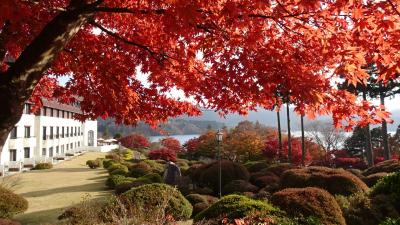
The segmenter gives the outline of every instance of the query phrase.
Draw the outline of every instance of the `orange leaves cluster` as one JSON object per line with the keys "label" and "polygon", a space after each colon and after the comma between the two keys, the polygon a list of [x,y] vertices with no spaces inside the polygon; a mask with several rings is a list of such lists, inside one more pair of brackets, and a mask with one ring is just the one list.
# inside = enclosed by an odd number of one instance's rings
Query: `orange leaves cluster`
{"label": "orange leaves cluster", "polygon": [[[56,93],[60,98],[77,94],[83,97],[81,105],[86,117],[109,116],[115,117],[117,122],[132,123],[142,120],[153,125],[172,116],[188,113],[195,116],[200,111],[191,103],[170,97],[169,92],[175,88],[183,91],[187,97],[192,97],[198,104],[224,112],[239,112],[243,114],[260,106],[271,109],[287,101],[296,105],[296,112],[311,115],[332,113],[336,125],[353,126],[359,118],[364,123],[374,122],[387,115],[381,109],[359,103],[353,94],[337,90],[331,79],[347,78],[352,84],[365,81],[368,76],[362,67],[369,63],[375,63],[383,80],[396,78],[400,73],[400,23],[399,2],[393,1],[395,7],[387,1],[354,1],[340,0],[329,2],[318,0],[273,1],[249,0],[242,1],[222,0],[159,0],[125,1],[106,0],[101,4],[93,8],[94,16],[80,31],[57,58],[48,74],[57,75],[71,75],[72,79],[65,87],[59,87]],[[7,54],[15,59],[59,10],[66,10],[67,0],[30,1],[16,0],[5,0],[0,6],[0,47],[5,46]],[[136,76],[137,68],[148,75],[148,84],[141,83]],[[0,68],[7,69],[6,57],[0,60]],[[18,13],[7,13],[11,7],[19,9]]]}

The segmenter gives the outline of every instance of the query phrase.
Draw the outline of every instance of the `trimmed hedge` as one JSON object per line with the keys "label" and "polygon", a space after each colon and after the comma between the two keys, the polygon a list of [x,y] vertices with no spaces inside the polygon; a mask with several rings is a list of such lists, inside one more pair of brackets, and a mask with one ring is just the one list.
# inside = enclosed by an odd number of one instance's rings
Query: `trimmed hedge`
{"label": "trimmed hedge", "polygon": [[0,187],[0,218],[10,218],[19,213],[21,213],[27,210],[28,208],[28,201],[20,195],[16,194],[10,190],[2,187]]}
{"label": "trimmed hedge", "polygon": [[115,185],[115,193],[117,194],[121,194],[131,189],[131,188],[138,187],[142,185],[154,183],[162,183],[162,178],[159,174],[155,173],[151,173],[144,176],[140,177],[136,179],[132,178],[129,178],[123,179],[122,183]]}
{"label": "trimmed hedge", "polygon": [[38,163],[38,165],[37,163],[33,169],[34,170],[39,170],[52,169],[53,167],[54,166],[50,163]]}
{"label": "trimmed hedge", "polygon": [[339,206],[334,197],[326,191],[321,189],[312,187],[306,188],[290,188],[274,193],[271,200],[273,204],[279,207],[283,210],[290,216],[295,217],[301,215],[308,217],[310,216],[315,217],[324,224],[341,225],[346,225],[346,223]]}
{"label": "trimmed hedge", "polygon": [[223,186],[222,191],[224,195],[229,194],[237,193],[250,192],[257,192],[259,188],[246,181],[242,180],[234,180]]}
{"label": "trimmed hedge", "polygon": [[400,211],[400,203],[399,205],[400,199],[400,172],[396,173],[394,173],[384,177],[377,182],[373,187],[371,193],[370,193],[372,197],[380,195],[385,195],[389,197],[391,201],[398,211]]}
{"label": "trimmed hedge", "polygon": [[325,167],[310,167],[306,168],[287,170],[281,177],[281,187],[286,188],[293,188],[316,187],[321,188],[329,192],[334,195],[338,194],[347,196],[359,192],[367,192],[369,189],[366,184],[357,177],[351,173],[342,169],[333,169]]}
{"label": "trimmed hedge", "polygon": [[195,221],[199,221],[205,219],[205,220],[218,218],[223,215],[225,217],[230,219],[241,218],[256,212],[261,212],[265,213],[277,211],[274,207],[266,202],[252,199],[244,196],[238,195],[227,195],[222,198],[218,201],[206,209],[197,214],[194,218]]}
{"label": "trimmed hedge", "polygon": [[258,172],[269,167],[270,165],[267,161],[263,160],[259,161],[250,161],[245,163],[244,165],[250,173]]}
{"label": "trimmed hedge", "polygon": [[382,172],[373,174],[367,176],[362,179],[368,186],[369,187],[373,187],[379,180],[388,175],[389,174],[385,172]]}
{"label": "trimmed hedge", "polygon": [[120,164],[113,164],[107,168],[108,172],[111,174],[113,171],[118,169],[123,171],[127,174],[129,171],[128,167],[124,165]]}
{"label": "trimmed hedge", "polygon": [[113,170],[110,172],[110,175],[120,175],[125,176],[129,173],[126,172],[126,170],[118,168]]}
{"label": "trimmed hedge", "polygon": [[108,169],[111,165],[116,164],[117,164],[117,162],[113,160],[109,159],[105,159],[104,161],[103,159],[103,168]]}
{"label": "trimmed hedge", "polygon": [[108,186],[110,188],[114,188],[118,185],[123,183],[127,183],[135,181],[135,179],[133,178],[127,177],[120,175],[110,175],[106,181],[106,186]]}
{"label": "trimmed hedge", "polygon": [[135,164],[129,167],[129,175],[133,177],[140,177],[145,175],[151,173],[153,169],[152,168],[150,165],[142,161],[140,162]]}
{"label": "trimmed hedge", "polygon": [[184,197],[192,204],[193,208],[193,215],[197,215],[200,212],[207,208],[211,205],[218,201],[218,198],[208,195],[192,194],[190,194]]}
{"label": "trimmed hedge", "polygon": [[[214,162],[209,164],[203,165],[197,168],[192,175],[192,180],[196,183],[213,189],[214,193],[218,193],[219,185],[219,162]],[[242,180],[249,181],[249,173],[243,165],[226,160],[222,160],[221,163],[221,178],[222,178],[221,182],[223,187],[230,182],[234,180]]]}
{"label": "trimmed hedge", "polygon": [[369,168],[363,172],[363,175],[366,176],[376,173],[384,172],[389,173],[396,172],[400,172],[400,161],[396,160],[387,160],[382,162],[381,162]]}
{"label": "trimmed hedge", "polygon": [[138,210],[143,210],[143,213],[150,213],[158,208],[163,205],[164,202],[168,200],[165,210],[165,214],[173,216],[174,220],[186,220],[190,218],[193,209],[192,206],[186,198],[176,189],[168,185],[164,184],[147,184],[130,190],[121,195],[123,202],[127,203],[127,205],[134,207]]}

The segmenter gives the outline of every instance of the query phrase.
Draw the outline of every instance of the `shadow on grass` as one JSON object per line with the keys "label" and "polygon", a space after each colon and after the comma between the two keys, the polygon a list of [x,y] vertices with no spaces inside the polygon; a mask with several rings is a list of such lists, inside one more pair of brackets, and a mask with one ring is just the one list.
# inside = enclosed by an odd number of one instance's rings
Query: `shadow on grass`
{"label": "shadow on grass", "polygon": [[95,192],[102,192],[107,193],[110,191],[105,185],[104,179],[100,181],[88,184],[72,186],[69,186],[44,190],[21,193],[22,196],[27,197],[37,197],[44,196],[61,193],[65,194],[67,197],[68,193],[76,192],[82,192],[86,193]]}
{"label": "shadow on grass", "polygon": [[63,208],[58,208],[54,209],[46,210],[34,212],[22,214],[15,216],[14,219],[18,221],[23,225],[48,225],[53,224],[51,225],[58,223],[58,219],[57,219],[60,214],[62,214],[65,209]]}
{"label": "shadow on grass", "polygon": [[[58,218],[65,210],[71,207],[75,206],[76,205],[72,205],[64,208],[59,208],[40,211],[22,214],[15,216],[14,219],[18,221],[23,225],[53,225],[57,224],[61,222]],[[105,196],[103,197],[98,197],[91,200],[102,202],[105,202],[108,198]]]}

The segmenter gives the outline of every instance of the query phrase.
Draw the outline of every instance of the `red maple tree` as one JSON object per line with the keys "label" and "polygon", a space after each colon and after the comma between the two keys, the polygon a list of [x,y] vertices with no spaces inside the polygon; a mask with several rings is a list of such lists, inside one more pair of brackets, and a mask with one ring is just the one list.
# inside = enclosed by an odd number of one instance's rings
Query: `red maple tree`
{"label": "red maple tree", "polygon": [[[263,151],[263,155],[267,158],[271,160],[277,160],[277,159],[281,160],[288,161],[288,141],[286,140],[285,139],[282,143],[282,150],[283,151],[279,152],[279,142],[277,138],[268,138],[265,143],[265,147]],[[291,140],[292,148],[292,158],[291,163],[298,165],[302,164],[302,155],[301,140],[298,138],[294,138]],[[312,159],[310,154],[308,150],[307,149],[305,156],[305,164],[308,165],[311,161]]]}
{"label": "red maple tree", "polygon": [[125,136],[117,140],[122,143],[120,144],[125,147],[134,149],[141,148],[146,148],[150,146],[150,142],[149,141],[145,136],[138,134],[130,134],[132,135]]}
{"label": "red maple tree", "polygon": [[[397,1],[349,1],[345,0],[329,1],[316,0],[304,1],[214,1],[176,0],[172,1],[90,0],[50,0],[44,1],[2,0],[0,8],[0,100],[2,107],[0,114],[0,147],[4,144],[7,136],[22,114],[24,102],[30,98],[35,89],[38,97],[50,87],[54,97],[64,102],[76,101],[73,96],[80,96],[83,113],[78,119],[114,116],[117,122],[133,124],[141,120],[153,125],[158,121],[165,121],[168,117],[187,113],[194,115],[200,113],[195,105],[169,96],[170,91],[177,88],[203,106],[226,112],[244,113],[259,106],[269,109],[282,104],[283,96],[296,105],[296,111],[310,115],[332,113],[335,124],[341,126],[342,119],[349,129],[359,118],[362,124],[379,122],[379,118],[388,116],[382,109],[365,102],[359,102],[353,94],[336,88],[331,79],[344,77],[352,83],[363,82],[369,76],[362,67],[368,63],[376,64],[381,79],[385,80],[397,77],[400,72],[400,62],[399,5]],[[49,77],[67,76],[71,78],[65,86],[49,85]],[[136,76],[138,71],[148,75],[148,85],[142,84]]]}
{"label": "red maple tree", "polygon": [[156,160],[161,159],[167,161],[176,161],[177,158],[176,153],[176,152],[170,149],[166,148],[162,147],[164,148],[161,148],[149,151],[148,154],[149,159]]}
{"label": "red maple tree", "polygon": [[166,137],[161,140],[161,145],[166,148],[172,150],[176,152],[178,152],[182,150],[182,147],[179,141],[176,139],[172,137]]}

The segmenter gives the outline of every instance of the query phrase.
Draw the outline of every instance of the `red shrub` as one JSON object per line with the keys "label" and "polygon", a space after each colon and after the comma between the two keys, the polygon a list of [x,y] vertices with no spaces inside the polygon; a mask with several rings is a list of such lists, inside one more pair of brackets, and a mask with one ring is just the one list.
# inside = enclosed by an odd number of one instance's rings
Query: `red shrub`
{"label": "red shrub", "polygon": [[128,136],[123,137],[118,140],[124,146],[128,148],[133,148],[131,149],[140,148],[146,148],[150,146],[150,143],[146,137],[142,135],[137,134],[133,134]]}
{"label": "red shrub", "polygon": [[170,137],[166,137],[161,140],[161,145],[164,147],[174,151],[177,152],[181,151],[182,147],[180,143],[177,139]]}
{"label": "red shrub", "polygon": [[[263,151],[263,155],[269,159],[275,160],[278,159],[278,155],[281,159],[288,159],[288,141],[283,141],[282,145],[283,145],[281,153],[278,153],[279,147],[279,143],[277,139],[275,138],[269,138],[271,139],[267,139],[265,143],[265,147]],[[291,140],[292,146],[292,163],[297,165],[301,164],[302,154],[301,141],[299,138],[295,138]],[[311,162],[311,157],[309,153],[309,151],[306,151],[305,159],[305,163],[308,164]]]}
{"label": "red shrub", "polygon": [[183,147],[185,148],[186,152],[195,152],[197,150],[198,146],[200,143],[200,142],[199,138],[194,138],[190,139],[185,143]]}
{"label": "red shrub", "polygon": [[345,168],[365,169],[366,169],[367,166],[363,160],[359,158],[355,157],[344,157],[342,158],[336,158],[334,159],[334,163],[336,167]]}
{"label": "red shrub", "polygon": [[150,151],[148,154],[148,157],[152,160],[156,160],[160,159],[168,161],[176,161],[177,158],[176,153],[175,151],[165,148],[161,148],[159,149]]}

